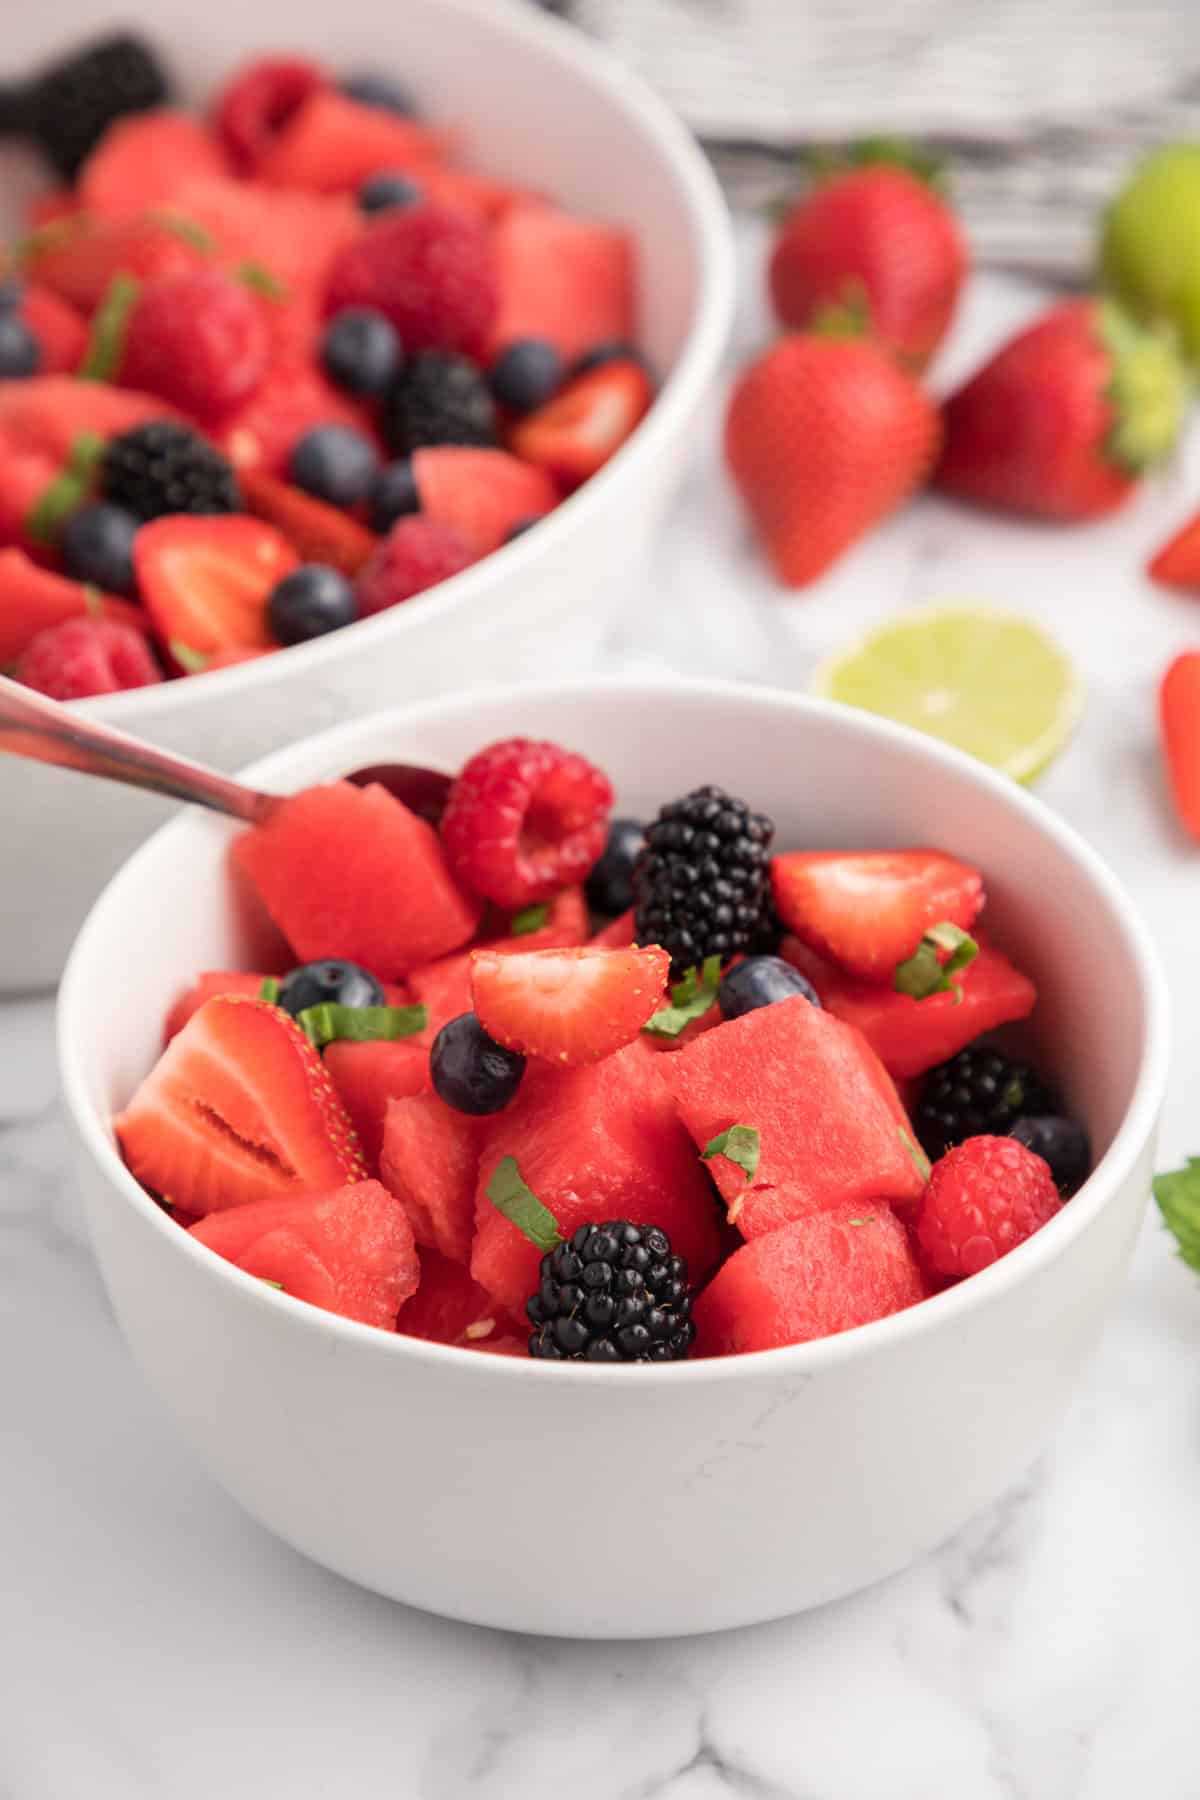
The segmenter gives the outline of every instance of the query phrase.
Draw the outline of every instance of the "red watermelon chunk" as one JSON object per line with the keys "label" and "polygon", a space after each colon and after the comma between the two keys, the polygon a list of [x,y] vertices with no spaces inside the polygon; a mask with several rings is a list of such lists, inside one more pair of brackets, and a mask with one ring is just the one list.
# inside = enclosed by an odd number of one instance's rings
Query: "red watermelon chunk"
{"label": "red watermelon chunk", "polygon": [[68,376],[47,374],[23,380],[0,383],[0,430],[4,436],[66,463],[80,435],[91,432],[105,439],[152,419],[175,416],[172,408],[161,400],[130,390]]}
{"label": "red watermelon chunk", "polygon": [[700,1150],[736,1123],[759,1131],[759,1161],[752,1182],[740,1166],[719,1153],[710,1160],[710,1169],[744,1237],[753,1238],[774,1230],[789,1219],[845,1200],[913,1203],[925,1185],[913,1158],[908,1121],[889,1076],[861,1034],[800,997],[757,1009],[704,1034],[676,1056],[658,1061],[677,1098],[680,1115]]}
{"label": "red watermelon chunk", "polygon": [[265,268],[293,294],[322,289],[332,258],[362,230],[362,219],[351,198],[286,190],[259,182],[208,177],[189,181],[180,189],[175,210],[209,234],[223,260],[233,264],[246,261]]}
{"label": "red watermelon chunk", "polygon": [[283,475],[294,445],[310,431],[326,424],[348,425],[371,436],[370,422],[364,410],[331,385],[315,364],[300,356],[286,355],[275,362],[243,406],[226,416],[214,440],[238,469],[258,470],[269,475]]}
{"label": "red watermelon chunk", "polygon": [[[470,976],[472,950],[436,961],[410,973],[409,982],[416,999],[426,1006],[429,1016],[428,1038],[432,1038],[445,1022],[473,1009]],[[524,935],[481,940],[474,948],[486,948],[493,951],[512,952],[573,946],[586,941],[588,920],[583,890],[577,886],[562,891],[549,903],[545,923]]]}
{"label": "red watermelon chunk", "polygon": [[630,946],[635,942],[634,911],[631,909],[609,923],[593,935],[589,941],[595,944],[615,948],[622,948]]}
{"label": "red watermelon chunk", "polygon": [[41,370],[47,374],[71,374],[77,369],[87,346],[88,332],[79,312],[49,289],[29,284],[23,288],[19,309],[21,317],[38,342],[41,354]]}
{"label": "red watermelon chunk", "polygon": [[817,1214],[797,1220],[742,1246],[724,1265],[696,1303],[696,1355],[713,1356],[769,1349],[832,1335],[909,1307],[924,1298],[923,1283],[904,1228],[885,1205],[865,1206],[860,1202],[843,1201]]}
{"label": "red watermelon chunk", "polygon": [[[21,549],[11,547],[0,550],[0,668],[13,663],[38,632],[77,617],[97,616],[132,627],[144,635],[149,625],[146,616],[139,607],[106,595],[35,564]],[[0,480],[4,469],[4,459],[0,455]]]}
{"label": "red watermelon chunk", "polygon": [[558,490],[549,475],[502,450],[449,445],[416,450],[411,460],[422,514],[461,533],[478,557],[501,547],[513,527],[524,520],[546,515],[558,503]]}
{"label": "red watermelon chunk", "polygon": [[105,219],[81,212],[37,234],[26,252],[25,267],[29,277],[88,315],[99,305],[115,276],[123,273],[142,279],[194,271],[205,264],[207,253],[195,240],[195,235],[173,209],[170,217],[155,215],[124,219]]}
{"label": "red watermelon chunk", "polygon": [[227,176],[228,162],[219,143],[203,123],[182,112],[164,108],[117,118],[85,160],[79,179],[79,199],[83,208],[97,215],[116,219],[132,217],[172,202],[189,179]]}
{"label": "red watermelon chunk", "polygon": [[552,206],[516,207],[498,221],[494,231],[501,305],[490,339],[495,352],[521,338],[534,337],[550,340],[569,362],[597,344],[610,340],[631,340],[635,333],[635,258],[632,238],[624,229],[574,217]]}
{"label": "red watermelon chunk", "polygon": [[189,1230],[191,1236],[251,1275],[279,1285],[286,1294],[361,1323],[392,1331],[400,1308],[417,1289],[420,1267],[408,1220],[392,1196],[376,1181],[361,1181],[334,1190],[254,1202],[203,1219]]}
{"label": "red watermelon chunk", "polygon": [[353,193],[373,175],[394,170],[420,171],[425,164],[439,161],[453,144],[453,135],[380,108],[361,104],[331,88],[316,88],[294,110],[259,161],[258,173],[263,180],[283,187],[322,193]]}
{"label": "red watermelon chunk", "polygon": [[251,999],[257,998],[266,977],[262,974],[239,971],[206,971],[201,973],[191,987],[176,1000],[168,1012],[164,1027],[164,1044],[171,1041],[206,1001],[217,995],[240,995]]}
{"label": "red watermelon chunk", "polygon": [[1033,983],[991,945],[981,941],[977,958],[951,979],[958,993],[940,993],[919,1000],[879,985],[854,981],[795,938],[787,937],[780,953],[812,981],[827,1011],[861,1031],[894,1079],[914,1078],[951,1057],[983,1033],[1030,1015],[1037,998]]}
{"label": "red watermelon chunk", "polygon": [[464,1265],[470,1257],[475,1208],[475,1189],[481,1151],[490,1122],[454,1111],[430,1091],[393,1100],[387,1109],[380,1163],[382,1179],[404,1206],[418,1242]]}
{"label": "red watermelon chunk", "polygon": [[378,1172],[384,1137],[384,1122],[390,1100],[422,1092],[429,1087],[429,1058],[426,1049],[412,1040],[368,1042],[336,1041],[326,1046],[324,1063],[359,1138],[368,1172]]}
{"label": "red watermelon chunk", "polygon": [[458,887],[449,873],[436,831],[382,788],[336,784],[311,788],[288,799],[262,824],[235,840],[235,857],[301,962],[339,956],[361,964],[389,981],[471,940],[480,916],[481,904]]}
{"label": "red watermelon chunk", "polygon": [[[451,1260],[434,1249],[424,1248],[419,1251],[420,1281],[416,1292],[403,1304],[395,1328],[402,1333],[442,1344],[481,1343],[500,1330],[494,1305],[463,1263]],[[466,1334],[472,1327],[477,1328],[469,1339]]]}
{"label": "red watermelon chunk", "polygon": [[501,1158],[514,1156],[523,1179],[554,1217],[564,1238],[584,1223],[619,1217],[659,1226],[668,1234],[675,1252],[686,1257],[691,1280],[701,1282],[717,1260],[719,1239],[711,1186],[679,1121],[668,1088],[657,1073],[659,1067],[634,1043],[601,1062],[569,1070],[529,1065],[516,1100],[493,1121],[480,1165],[471,1273],[500,1304],[517,1313],[536,1287],[541,1253],[487,1198],[487,1186]]}

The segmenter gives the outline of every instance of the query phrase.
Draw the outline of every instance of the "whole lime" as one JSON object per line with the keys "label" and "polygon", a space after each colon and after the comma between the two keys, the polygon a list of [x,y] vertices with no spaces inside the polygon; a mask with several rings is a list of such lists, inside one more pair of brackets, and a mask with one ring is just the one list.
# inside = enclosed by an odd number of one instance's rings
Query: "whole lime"
{"label": "whole lime", "polygon": [[1099,249],[1100,276],[1105,287],[1140,317],[1167,320],[1178,330],[1183,347],[1191,361],[1200,362],[1200,143],[1177,143],[1152,153],[1140,163],[1103,218]]}

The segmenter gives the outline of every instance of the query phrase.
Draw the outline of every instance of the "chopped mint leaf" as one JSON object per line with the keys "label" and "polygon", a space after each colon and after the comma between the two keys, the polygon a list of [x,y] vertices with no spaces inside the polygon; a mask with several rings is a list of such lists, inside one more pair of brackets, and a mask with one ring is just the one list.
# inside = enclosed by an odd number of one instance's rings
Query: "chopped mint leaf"
{"label": "chopped mint leaf", "polygon": [[702,1153],[703,1160],[708,1160],[717,1155],[721,1155],[742,1169],[749,1181],[753,1181],[760,1159],[760,1136],[758,1128],[736,1124],[711,1139]]}
{"label": "chopped mint leaf", "polygon": [[174,211],[155,211],[150,216],[156,224],[175,235],[202,254],[212,254],[216,248],[215,240],[208,230],[195,221]]}
{"label": "chopped mint leaf", "polygon": [[355,1007],[329,1003],[324,1003],[302,1010],[296,1020],[318,1050],[338,1040],[358,1042],[391,1041],[409,1037],[425,1029],[428,1017],[425,1005]]}
{"label": "chopped mint leaf", "polygon": [[278,1281],[265,1277],[259,1277],[263,1284],[274,1289],[281,1292],[285,1292],[284,1284]]}
{"label": "chopped mint leaf", "polygon": [[171,656],[187,674],[203,672],[208,666],[210,658],[208,654],[196,650],[181,640],[173,638],[168,641],[168,649]]}
{"label": "chopped mint leaf", "polygon": [[1157,1176],[1153,1182],[1153,1193],[1164,1222],[1176,1239],[1179,1255],[1189,1267],[1200,1273],[1200,1157],[1190,1157],[1182,1169]]}
{"label": "chopped mint leaf", "polygon": [[105,440],[94,432],[82,432],[73,440],[65,468],[44,489],[26,516],[25,527],[28,536],[39,544],[50,545],[55,542],[62,526],[87,496],[95,469],[105,451]]}
{"label": "chopped mint leaf", "polygon": [[244,260],[236,266],[234,273],[245,285],[264,297],[272,300],[281,301],[288,297],[287,287],[262,265],[252,260]]}
{"label": "chopped mint leaf", "polygon": [[262,983],[257,997],[260,1001],[264,1001],[270,1004],[277,1004],[280,990],[280,984],[278,979],[272,976],[266,976]]}
{"label": "chopped mint leaf", "polygon": [[969,965],[978,954],[978,943],[953,923],[943,922],[931,927],[924,935],[915,953],[896,967],[893,980],[894,990],[918,1000],[943,992],[953,993],[955,1005],[962,1002],[961,986],[950,979]]}
{"label": "chopped mint leaf", "polygon": [[931,1173],[931,1163],[920,1146],[902,1125],[898,1129],[901,1140],[914,1165],[921,1180],[928,1183]]}
{"label": "chopped mint leaf", "polygon": [[554,1217],[532,1192],[522,1178],[515,1158],[509,1154],[500,1159],[487,1187],[487,1197],[500,1213],[512,1222],[543,1254],[552,1250],[563,1241]]}
{"label": "chopped mint leaf", "polygon": [[643,1028],[647,1033],[666,1038],[675,1038],[693,1021],[703,1016],[716,1001],[721,975],[721,958],[715,954],[706,959],[701,968],[691,967],[671,990],[671,1002],[658,1010]]}
{"label": "chopped mint leaf", "polygon": [[116,378],[122,358],[128,320],[141,291],[141,282],[128,274],[118,273],[111,281],[92,321],[88,343],[77,373],[83,379],[107,382]]}
{"label": "chopped mint leaf", "polygon": [[514,915],[510,923],[510,933],[514,936],[527,935],[538,930],[546,923],[550,909],[547,902],[529,906]]}
{"label": "chopped mint leaf", "polygon": [[851,1218],[846,1223],[851,1226],[863,1226],[874,1221],[877,1216],[876,1214],[871,1214],[858,1218]]}

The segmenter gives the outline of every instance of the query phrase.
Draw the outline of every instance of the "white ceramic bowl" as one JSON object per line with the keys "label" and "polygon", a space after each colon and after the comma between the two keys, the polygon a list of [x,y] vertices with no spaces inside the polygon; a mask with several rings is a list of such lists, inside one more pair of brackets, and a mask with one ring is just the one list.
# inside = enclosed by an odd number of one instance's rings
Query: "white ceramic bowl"
{"label": "white ceramic bowl", "polygon": [[620,684],[488,693],[352,723],[271,757],[252,774],[283,791],[383,757],[415,758],[451,768],[489,739],[531,730],[580,748],[611,772],[622,810],[645,816],[667,797],[714,778],[774,816],[784,847],[940,842],[986,871],[993,931],[1038,981],[1040,1049],[1089,1127],[1100,1160],[1089,1183],[1040,1234],[984,1273],[914,1309],[821,1342],[729,1359],[618,1369],[539,1364],[436,1347],[351,1324],[275,1293],[199,1247],[152,1203],[123,1166],[108,1122],[156,1058],[165,1008],[195,970],[253,964],[225,875],[229,828],[208,816],[181,817],[139,852],[98,902],[75,948],[60,993],[61,1066],[93,1238],[118,1317],[143,1371],[209,1470],[256,1518],[313,1558],[373,1589],[449,1616],[525,1631],[599,1637],[691,1633],[765,1619],[821,1603],[896,1570],[952,1533],[1017,1475],[1043,1441],[1096,1337],[1128,1262],[1146,1202],[1168,1047],[1164,987],[1153,951],[1126,897],[1090,849],[1022,790],[934,742],[861,713],[798,697],[716,684]]}
{"label": "white ceramic bowl", "polygon": [[[708,165],[685,129],[645,87],[585,37],[529,6],[490,0],[409,0],[390,12],[372,0],[269,0],[210,14],[187,0],[155,0],[144,26],[192,97],[204,97],[239,58],[255,50],[287,46],[323,54],[335,68],[388,68],[410,81],[434,115],[464,124],[470,160],[500,175],[553,193],[572,207],[626,224],[639,244],[641,342],[666,380],[649,417],[608,467],[537,530],[419,600],[326,638],[226,672],[84,704],[97,715],[169,748],[231,770],[315,729],[385,706],[486,681],[587,670],[616,608],[628,597],[628,572],[644,550],[684,463],[699,404],[722,353],[732,312],[733,260],[727,213]],[[56,980],[70,941],[101,884],[168,810],[146,794],[120,794],[102,808],[67,777],[0,759],[0,812],[6,861],[0,892],[0,993]],[[5,19],[5,66],[19,68],[112,22],[110,0],[69,0],[57,9],[17,9]],[[17,221],[3,212],[29,174],[13,155],[0,155],[0,235]]]}

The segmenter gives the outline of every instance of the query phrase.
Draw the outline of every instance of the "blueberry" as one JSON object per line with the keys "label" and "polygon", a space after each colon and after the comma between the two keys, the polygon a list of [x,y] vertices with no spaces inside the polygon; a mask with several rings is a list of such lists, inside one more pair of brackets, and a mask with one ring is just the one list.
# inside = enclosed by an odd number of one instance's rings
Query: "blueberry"
{"label": "blueberry", "polygon": [[721,980],[718,997],[723,1018],[730,1020],[767,1005],[800,996],[819,1007],[820,1001],[811,983],[790,964],[778,956],[762,955],[749,957],[729,970]]}
{"label": "blueberry", "polygon": [[380,468],[372,483],[367,497],[369,523],[375,532],[386,533],[400,516],[420,511],[420,501],[411,463],[406,457],[391,462]]}
{"label": "blueberry", "polygon": [[542,521],[543,515],[539,514],[530,516],[520,519],[510,527],[506,533],[503,541],[507,544],[516,540]]}
{"label": "blueberry", "polygon": [[41,345],[15,309],[0,310],[0,379],[12,379],[30,377],[37,373],[42,363]]}
{"label": "blueberry", "polygon": [[363,105],[373,106],[406,117],[416,116],[419,110],[412,94],[404,85],[388,77],[368,72],[354,73],[340,83],[343,94]]}
{"label": "blueberry", "polygon": [[350,507],[365,497],[378,467],[378,455],[370,439],[353,427],[333,424],[316,427],[298,441],[292,450],[288,466],[289,477],[294,484],[317,498],[339,507]]}
{"label": "blueberry", "polygon": [[1088,1137],[1082,1126],[1069,1118],[1050,1116],[1022,1116],[1011,1126],[1009,1134],[1047,1162],[1060,1193],[1065,1197],[1074,1193],[1085,1181],[1091,1169],[1091,1155]]}
{"label": "blueberry", "polygon": [[0,312],[7,312],[14,311],[21,303],[23,297],[24,285],[21,281],[15,278],[0,280]]}
{"label": "blueberry", "polygon": [[447,1105],[462,1113],[481,1116],[499,1112],[516,1095],[526,1066],[524,1057],[497,1044],[484,1030],[475,1014],[469,1011],[453,1019],[438,1032],[431,1049],[430,1068],[433,1089]]}
{"label": "blueberry", "polygon": [[357,614],[353,586],[342,573],[327,565],[311,563],[300,565],[276,584],[269,598],[269,621],[273,634],[282,644],[292,645],[304,642],[351,623]]}
{"label": "blueberry", "polygon": [[360,211],[368,215],[387,210],[421,203],[425,197],[421,186],[407,175],[397,171],[379,173],[367,179],[357,193],[357,204]]}
{"label": "blueberry", "polygon": [[140,522],[123,508],[104,502],[83,503],[68,519],[59,537],[59,548],[68,574],[78,581],[91,584],[116,594],[132,594],[137,587],[133,561],[133,544]]}
{"label": "blueberry", "polygon": [[385,991],[379,981],[364,968],[348,960],[326,959],[305,964],[293,969],[280,981],[277,1005],[294,1016],[311,1007],[323,1004],[334,1004],[352,1007],[381,1006],[386,1003]]}
{"label": "blueberry", "polygon": [[571,367],[570,374],[573,378],[615,361],[632,361],[640,365],[648,374],[652,373],[646,357],[633,343],[623,340],[612,339],[597,343],[579,357]]}
{"label": "blueberry", "polygon": [[524,414],[539,408],[551,398],[563,381],[565,370],[563,360],[556,348],[545,339],[525,338],[512,343],[500,356],[490,369],[489,382],[492,394],[497,403],[514,413]]}
{"label": "blueberry", "polygon": [[611,820],[606,846],[586,881],[586,894],[589,905],[597,913],[614,917],[629,910],[634,905],[633,868],[644,843],[644,827],[641,821],[624,817]]}
{"label": "blueberry", "polygon": [[336,315],[325,328],[321,342],[320,354],[325,371],[337,386],[355,395],[377,395],[384,390],[398,369],[402,354],[399,338],[393,326],[383,314],[368,308],[347,308]]}

